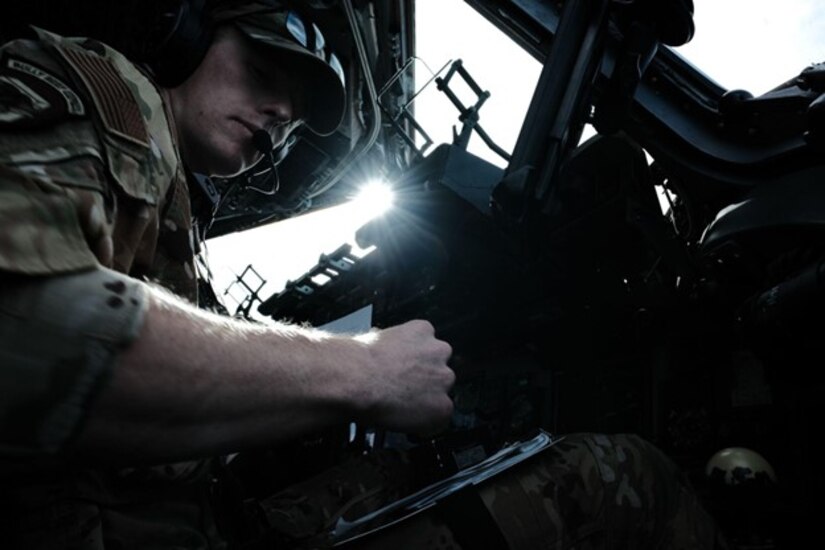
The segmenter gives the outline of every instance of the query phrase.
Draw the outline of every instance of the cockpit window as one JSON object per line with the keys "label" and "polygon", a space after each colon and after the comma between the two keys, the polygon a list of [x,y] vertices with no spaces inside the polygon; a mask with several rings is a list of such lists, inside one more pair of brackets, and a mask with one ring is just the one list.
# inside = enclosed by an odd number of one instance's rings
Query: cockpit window
{"label": "cockpit window", "polygon": [[[453,131],[462,131],[458,111],[432,80],[437,76],[444,76],[451,62],[461,58],[464,67],[481,89],[491,93],[480,110],[480,125],[502,150],[512,152],[541,72],[541,65],[463,0],[425,0],[416,3],[415,90],[420,91],[413,104],[414,116],[435,144],[453,142]],[[825,61],[825,4],[818,0],[786,0],[780,4],[772,0],[695,0],[696,35],[691,42],[674,50],[723,87],[729,89],[744,89],[759,95],[794,77],[809,64]],[[265,297],[282,288],[287,279],[295,279],[315,263],[320,253],[333,251],[373,214],[353,212],[350,205],[343,205],[329,210],[241,234],[233,234],[210,241],[216,287],[220,293],[237,281],[245,266],[251,263],[267,282],[261,293]],[[470,139],[468,151],[501,167],[507,164],[474,134]],[[478,97],[458,78],[453,78],[451,88],[466,107],[474,104]],[[227,298],[233,307],[243,300]]]}
{"label": "cockpit window", "polygon": [[[489,91],[491,95],[480,110],[480,125],[501,148],[510,153],[515,144],[541,71],[541,65],[502,32],[462,0],[417,1],[416,8],[416,54],[421,61],[416,67],[416,89],[420,89],[436,72],[443,76],[449,63],[460,58],[463,66],[482,90]],[[452,142],[453,124],[460,133],[459,113],[445,95],[437,90],[432,82],[414,102],[415,116],[436,144]],[[487,147],[475,134],[470,140],[468,151],[501,167],[506,166],[506,162]],[[466,107],[474,104],[477,98],[459,77],[451,80],[451,87]],[[460,21],[460,32],[456,27]]]}
{"label": "cockpit window", "polygon": [[726,89],[744,89],[755,95],[759,95],[796,76],[808,65],[825,61],[825,4],[819,0],[786,0],[781,3],[768,0],[694,0],[696,32],[692,41],[675,50]]}

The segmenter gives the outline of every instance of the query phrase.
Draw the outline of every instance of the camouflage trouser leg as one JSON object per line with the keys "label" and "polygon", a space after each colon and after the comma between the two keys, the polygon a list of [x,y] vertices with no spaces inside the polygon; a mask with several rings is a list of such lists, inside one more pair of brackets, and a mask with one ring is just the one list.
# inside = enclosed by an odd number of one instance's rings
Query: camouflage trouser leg
{"label": "camouflage trouser leg", "polygon": [[633,435],[604,435],[580,434],[567,436],[564,440],[532,460],[503,474],[481,489],[481,495],[512,549],[559,548],[627,548],[710,549],[716,546],[717,533],[714,524],[674,464],[652,445]]}
{"label": "camouflage trouser leg", "polygon": [[[567,436],[559,443],[477,487],[479,504],[472,513],[459,510],[462,521],[455,523],[456,513],[448,514],[437,508],[407,519],[345,547],[362,549],[477,550],[480,539],[484,549],[506,546],[513,550],[559,549],[702,549],[725,548],[712,521],[676,466],[655,447],[636,436],[578,434]],[[316,511],[315,515],[329,517],[330,511],[342,505],[331,494],[370,493],[369,486],[379,484],[353,469],[351,475],[324,476],[295,489],[304,496],[303,505],[316,501],[325,502],[325,512]],[[306,520],[294,505],[281,501],[283,515],[301,516],[302,521],[291,520],[291,531]],[[332,490],[329,481],[334,477],[348,488]],[[494,544],[494,537],[486,538],[487,534],[496,534],[502,544]],[[305,547],[321,547],[317,540]],[[398,471],[389,478],[398,478]]]}
{"label": "camouflage trouser leg", "polygon": [[[708,549],[725,547],[712,521],[674,464],[653,446],[636,436],[577,434],[568,436],[560,443],[479,487],[479,495],[490,513],[487,517],[468,521],[495,521],[509,548],[515,550],[558,549]],[[360,546],[369,549],[409,549],[474,550],[436,513],[420,515],[392,528]]]}

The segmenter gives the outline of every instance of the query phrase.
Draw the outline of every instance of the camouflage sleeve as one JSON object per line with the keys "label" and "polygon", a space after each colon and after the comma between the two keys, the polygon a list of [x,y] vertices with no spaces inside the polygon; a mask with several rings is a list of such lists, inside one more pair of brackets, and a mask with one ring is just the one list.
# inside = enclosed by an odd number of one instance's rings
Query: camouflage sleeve
{"label": "camouflage sleeve", "polygon": [[0,46],[0,271],[36,275],[64,273],[105,266],[129,273],[134,266],[136,253],[146,252],[148,264],[157,238],[158,214],[180,165],[159,92],[138,69],[121,55],[98,43],[66,39],[40,31],[37,40],[19,40]]}
{"label": "camouflage sleeve", "polygon": [[[0,167],[0,271],[40,275],[67,272],[93,268],[99,265],[111,265],[113,249],[111,234],[112,221],[108,219],[105,197],[100,190],[94,188],[100,181],[95,173],[100,171],[100,166],[92,158],[55,158],[52,162],[33,154],[31,163]],[[81,178],[85,186],[68,186],[65,181],[74,177]]]}
{"label": "camouflage sleeve", "polygon": [[0,276],[0,413],[0,456],[22,456],[58,452],[81,426],[87,405],[108,377],[121,350],[138,336],[147,304],[146,286],[129,277],[104,268],[56,277]]}
{"label": "camouflage sleeve", "polygon": [[67,75],[45,50],[34,42],[18,41],[3,45],[0,69],[0,271],[39,275],[83,270],[110,264],[111,248],[111,212],[112,201],[106,199],[108,189],[104,154],[89,108]]}
{"label": "camouflage sleeve", "polygon": [[141,323],[144,299],[141,284],[119,273],[146,273],[152,263],[158,236],[159,214],[179,166],[170,128],[158,90],[136,67],[118,53],[94,41],[67,39],[38,30],[36,40],[17,40],[0,46],[0,453],[7,456],[59,451],[81,423],[85,407],[116,361],[118,350],[133,339]]}

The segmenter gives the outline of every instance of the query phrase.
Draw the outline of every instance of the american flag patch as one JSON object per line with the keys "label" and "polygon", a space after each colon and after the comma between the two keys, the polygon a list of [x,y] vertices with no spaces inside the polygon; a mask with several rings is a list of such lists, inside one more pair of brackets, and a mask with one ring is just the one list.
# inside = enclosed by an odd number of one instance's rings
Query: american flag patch
{"label": "american flag patch", "polygon": [[78,48],[58,47],[61,53],[82,79],[94,101],[105,129],[109,132],[144,147],[149,147],[149,138],[147,128],[136,99],[112,61],[96,54]]}

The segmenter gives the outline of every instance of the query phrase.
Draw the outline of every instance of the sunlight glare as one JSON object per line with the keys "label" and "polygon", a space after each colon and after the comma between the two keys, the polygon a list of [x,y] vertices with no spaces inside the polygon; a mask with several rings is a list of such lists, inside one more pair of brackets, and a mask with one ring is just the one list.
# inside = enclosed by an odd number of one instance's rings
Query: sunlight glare
{"label": "sunlight glare", "polygon": [[372,180],[365,184],[353,201],[356,208],[366,219],[371,219],[379,216],[386,212],[393,204],[393,194],[390,186],[382,180]]}

